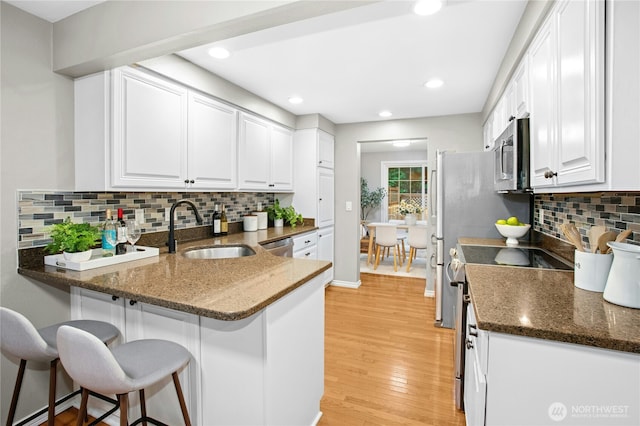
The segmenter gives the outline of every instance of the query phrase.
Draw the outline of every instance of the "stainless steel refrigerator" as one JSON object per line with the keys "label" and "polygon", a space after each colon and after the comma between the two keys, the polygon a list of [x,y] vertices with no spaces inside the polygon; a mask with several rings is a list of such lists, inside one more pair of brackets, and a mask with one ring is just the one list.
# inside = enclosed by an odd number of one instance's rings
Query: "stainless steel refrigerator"
{"label": "stainless steel refrigerator", "polygon": [[436,303],[436,323],[444,327],[455,328],[455,310],[457,289],[451,286],[445,270],[450,259],[449,250],[455,247],[459,237],[502,238],[494,226],[496,219],[516,216],[522,221],[530,222],[531,194],[499,194],[494,191],[494,157],[492,152],[457,152],[437,151],[435,182],[430,182],[429,200],[428,204],[433,210],[429,215],[432,231],[430,252],[433,256],[432,267],[428,269],[427,279],[434,283]]}

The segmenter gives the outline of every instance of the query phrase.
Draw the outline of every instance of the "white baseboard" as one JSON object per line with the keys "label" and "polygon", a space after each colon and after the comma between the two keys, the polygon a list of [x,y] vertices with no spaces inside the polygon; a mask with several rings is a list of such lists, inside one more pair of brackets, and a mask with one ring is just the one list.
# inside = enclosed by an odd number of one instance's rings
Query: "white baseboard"
{"label": "white baseboard", "polygon": [[424,296],[427,297],[434,298],[435,296],[435,291],[433,290],[426,290],[425,288]]}
{"label": "white baseboard", "polygon": [[[79,405],[79,395],[78,395],[56,406],[55,414],[59,414],[75,405],[77,408]],[[48,417],[48,413],[44,412],[43,414],[35,418],[29,422],[24,424],[26,426],[36,426],[41,424],[47,422]],[[31,413],[23,418],[27,418],[34,413]],[[14,422],[18,423],[23,420],[14,421]],[[36,410],[35,412],[40,410]]]}
{"label": "white baseboard", "polygon": [[342,287],[356,289],[360,287],[361,283],[360,279],[356,282],[345,281],[337,280],[333,280],[331,283],[332,286]]}

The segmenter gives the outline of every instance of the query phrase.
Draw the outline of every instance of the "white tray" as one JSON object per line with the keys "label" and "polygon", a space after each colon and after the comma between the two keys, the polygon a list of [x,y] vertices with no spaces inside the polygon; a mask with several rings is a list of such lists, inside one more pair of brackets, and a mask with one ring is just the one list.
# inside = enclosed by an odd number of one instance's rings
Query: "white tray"
{"label": "white tray", "polygon": [[102,249],[92,249],[92,256],[88,261],[76,262],[67,261],[62,254],[44,256],[45,265],[55,266],[61,268],[75,270],[79,271],[91,269],[132,261],[151,257],[159,255],[159,249],[155,247],[135,246],[136,252],[130,252],[120,255],[115,255],[108,257],[102,257]]}

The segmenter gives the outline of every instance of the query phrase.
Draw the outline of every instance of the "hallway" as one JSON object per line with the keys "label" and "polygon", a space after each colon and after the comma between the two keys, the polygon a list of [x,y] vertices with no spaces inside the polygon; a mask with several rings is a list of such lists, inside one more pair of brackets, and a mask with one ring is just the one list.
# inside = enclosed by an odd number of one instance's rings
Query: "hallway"
{"label": "hallway", "polygon": [[456,410],[453,401],[453,330],[433,327],[435,299],[423,297],[424,279],[401,278],[381,275],[361,274],[362,285],[356,290],[330,286],[326,291],[325,348],[325,388],[321,406],[322,416],[319,426],[348,425],[465,425],[464,414]]}

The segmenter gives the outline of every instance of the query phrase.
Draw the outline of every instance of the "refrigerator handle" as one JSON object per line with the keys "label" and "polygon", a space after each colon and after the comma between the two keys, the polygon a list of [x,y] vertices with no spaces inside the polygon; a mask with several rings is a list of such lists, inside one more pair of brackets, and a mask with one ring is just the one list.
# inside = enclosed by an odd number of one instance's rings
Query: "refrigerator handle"
{"label": "refrigerator handle", "polygon": [[432,253],[431,257],[430,258],[430,267],[433,269],[437,268],[436,267],[435,257],[435,253]]}
{"label": "refrigerator handle", "polygon": [[432,169],[429,184],[429,189],[430,195],[428,198],[429,204],[427,208],[429,213],[432,218],[435,218],[437,214],[436,209],[433,208],[433,199],[435,195],[435,191],[432,189],[435,189],[436,174],[437,170],[436,169]]}

